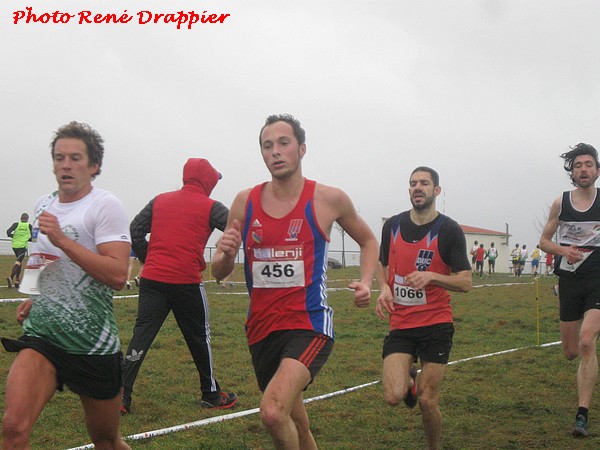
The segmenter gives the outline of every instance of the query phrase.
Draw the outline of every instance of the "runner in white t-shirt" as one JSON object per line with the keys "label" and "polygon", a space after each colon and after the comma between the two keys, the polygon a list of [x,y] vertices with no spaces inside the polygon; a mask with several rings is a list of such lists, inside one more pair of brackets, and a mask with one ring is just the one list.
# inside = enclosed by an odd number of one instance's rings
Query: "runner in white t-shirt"
{"label": "runner in white t-shirt", "polygon": [[41,198],[36,204],[33,228],[33,240],[30,258],[53,260],[40,274],[36,286],[38,293],[17,306],[17,320],[24,325],[24,335],[17,340],[1,338],[6,350],[18,353],[6,380],[5,410],[2,425],[3,445],[7,448],[28,448],[32,427],[56,390],[62,390],[64,385],[79,396],[83,406],[86,428],[96,448],[130,449],[119,436],[121,372],[122,355],[112,305],[112,289],[122,289],[126,280],[130,247],[128,220],[121,202],[108,192],[92,187],[92,180],[100,173],[104,150],[102,136],[86,124],[72,122],[57,130],[51,144],[54,173],[58,184],[58,192]]}

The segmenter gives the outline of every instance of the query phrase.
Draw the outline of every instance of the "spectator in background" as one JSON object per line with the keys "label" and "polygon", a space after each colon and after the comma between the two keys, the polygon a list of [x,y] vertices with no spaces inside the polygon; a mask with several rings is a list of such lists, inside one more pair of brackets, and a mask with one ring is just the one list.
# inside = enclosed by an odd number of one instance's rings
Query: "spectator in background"
{"label": "spectator in background", "polygon": [[495,263],[496,259],[498,256],[498,252],[496,248],[495,249],[495,244],[492,242],[490,247],[487,252],[488,264],[488,273],[490,274],[495,273]]}
{"label": "spectator in background", "polygon": [[539,264],[541,257],[541,251],[539,246],[538,244],[532,253],[531,258],[531,272],[532,276],[536,277],[538,274]]}
{"label": "spectator in background", "polygon": [[476,252],[476,272],[479,274],[480,278],[483,276],[484,261],[486,254],[483,243],[481,243]]}
{"label": "spectator in background", "polygon": [[476,254],[479,247],[478,242],[479,241],[475,240],[473,245],[470,251],[472,268],[472,272],[474,273],[476,269]]}
{"label": "spectator in background", "polygon": [[521,257],[521,250],[518,243],[517,242],[514,249],[512,250],[510,255],[511,257],[513,272],[513,276],[518,276],[519,269]]}
{"label": "spectator in background", "polygon": [[528,253],[526,245],[524,244],[521,251],[520,255],[518,273],[519,278],[522,274],[526,264],[526,261],[528,257]]}
{"label": "spectator in background", "polygon": [[554,255],[551,253],[546,253],[545,262],[545,275],[550,275],[553,271]]}
{"label": "spectator in background", "polygon": [[[134,252],[144,265],[140,281],[138,312],[132,338],[129,343],[123,369],[123,394],[121,411],[124,415],[131,411],[133,387],[140,368],[167,315],[172,311],[194,361],[200,380],[202,407],[213,409],[224,409],[233,407],[237,401],[237,394],[223,392],[214,376],[213,370],[208,303],[201,273],[206,267],[203,251],[214,228],[224,230],[229,210],[221,203],[209,197],[221,176],[205,158],[189,158],[183,169],[183,187],[179,190],[158,195],[132,220],[130,227]],[[150,240],[145,239],[150,232]]]}
{"label": "spectator in background", "polygon": [[7,279],[8,288],[14,287],[19,288],[21,270],[23,261],[27,253],[28,242],[32,241],[32,226],[28,223],[29,217],[28,213],[23,213],[20,218],[20,221],[12,224],[7,230],[7,236],[12,239],[12,248],[16,258],[16,260],[12,268],[10,276]]}
{"label": "spectator in background", "polygon": [[216,284],[223,289],[226,289],[228,284],[232,288],[235,284],[230,280],[232,280],[234,276],[235,270],[231,272],[231,273],[221,280],[216,279]]}
{"label": "spectator in background", "polygon": [[[130,255],[128,269],[126,286],[129,291],[132,287],[131,282],[135,261],[138,259],[135,253],[132,248]],[[139,287],[139,274],[141,274],[143,265],[141,265],[138,271],[138,275],[136,275],[133,279],[137,287]]]}

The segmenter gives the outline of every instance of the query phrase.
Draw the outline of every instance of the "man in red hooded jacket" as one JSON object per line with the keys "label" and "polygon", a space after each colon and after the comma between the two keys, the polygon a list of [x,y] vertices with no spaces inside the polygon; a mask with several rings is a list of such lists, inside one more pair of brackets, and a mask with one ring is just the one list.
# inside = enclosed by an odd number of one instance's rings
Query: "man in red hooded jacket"
{"label": "man in red hooded jacket", "polygon": [[[207,298],[201,275],[206,266],[204,255],[205,246],[214,228],[223,230],[227,222],[228,210],[223,204],[208,197],[222,175],[204,158],[190,158],[183,167],[183,189],[158,195],[135,217],[130,226],[133,251],[144,265],[140,279],[138,314],[131,339],[127,351],[123,369],[123,385],[122,414],[129,413],[134,383],[143,361],[152,343],[168,314],[172,311],[185,339],[200,376],[202,396],[202,406],[214,409],[231,408],[237,401],[236,394],[222,392],[213,373]],[[151,233],[149,243],[146,238],[147,233]]]}

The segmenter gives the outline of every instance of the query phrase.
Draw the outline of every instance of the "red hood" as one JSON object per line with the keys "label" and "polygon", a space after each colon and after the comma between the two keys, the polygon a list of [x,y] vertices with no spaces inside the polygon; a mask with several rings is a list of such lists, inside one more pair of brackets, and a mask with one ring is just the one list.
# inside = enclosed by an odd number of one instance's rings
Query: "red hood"
{"label": "red hood", "polygon": [[201,189],[203,193],[209,196],[221,177],[220,173],[204,158],[189,158],[183,169],[183,180],[184,186],[195,186]]}

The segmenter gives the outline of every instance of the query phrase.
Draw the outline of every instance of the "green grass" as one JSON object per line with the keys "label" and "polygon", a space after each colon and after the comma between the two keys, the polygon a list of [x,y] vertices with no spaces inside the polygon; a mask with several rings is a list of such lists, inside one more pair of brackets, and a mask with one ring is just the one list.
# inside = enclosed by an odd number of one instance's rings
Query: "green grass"
{"label": "green grass", "polygon": [[[551,277],[540,278],[536,302],[536,286],[529,276],[518,279],[499,274],[492,277],[475,278],[475,284],[494,283],[498,286],[475,288],[467,294],[453,294],[456,332],[452,361],[509,349],[527,347],[515,352],[448,365],[442,391],[441,407],[444,417],[443,447],[449,449],[599,448],[600,444],[600,408],[595,399],[591,408],[591,436],[586,441],[569,436],[577,404],[575,378],[577,363],[565,361],[559,345],[537,349],[536,307],[539,303],[540,342],[559,341],[557,299],[550,290],[555,279]],[[124,436],[155,430],[258,407],[260,398],[252,370],[244,333],[247,300],[242,283],[223,290],[210,281],[207,285],[210,302],[212,340],[216,375],[223,388],[239,393],[239,406],[230,411],[212,412],[201,409],[198,377],[182,337],[173,319],[169,317],[145,361],[135,387],[132,414],[122,418],[121,432]],[[353,392],[307,404],[313,434],[322,449],[403,449],[426,448],[419,409],[386,406],[379,383]],[[381,375],[381,347],[388,325],[376,317],[373,304],[367,309],[355,309],[349,291],[342,290],[330,292],[330,304],[335,308],[336,342],[330,359],[306,394],[308,398],[379,380]],[[252,415],[131,443],[134,449],[269,449],[272,445],[257,415]],[[38,449],[75,447],[90,442],[84,427],[78,398],[68,391],[54,396],[33,429],[32,448]],[[115,299],[115,308],[124,347],[128,344],[136,315],[137,299]],[[0,308],[0,336],[20,336],[20,328],[14,320],[15,303],[1,303]],[[345,287],[348,278],[357,276],[356,268],[331,270],[329,287]],[[1,351],[0,356],[0,377],[5,377],[14,355]],[[0,270],[7,271],[12,263],[10,258],[0,258]],[[15,291],[1,288],[0,298],[15,297]],[[501,286],[508,282],[520,282],[519,286]],[[241,281],[242,271],[236,270],[236,281]],[[135,289],[117,294],[137,293]]]}

